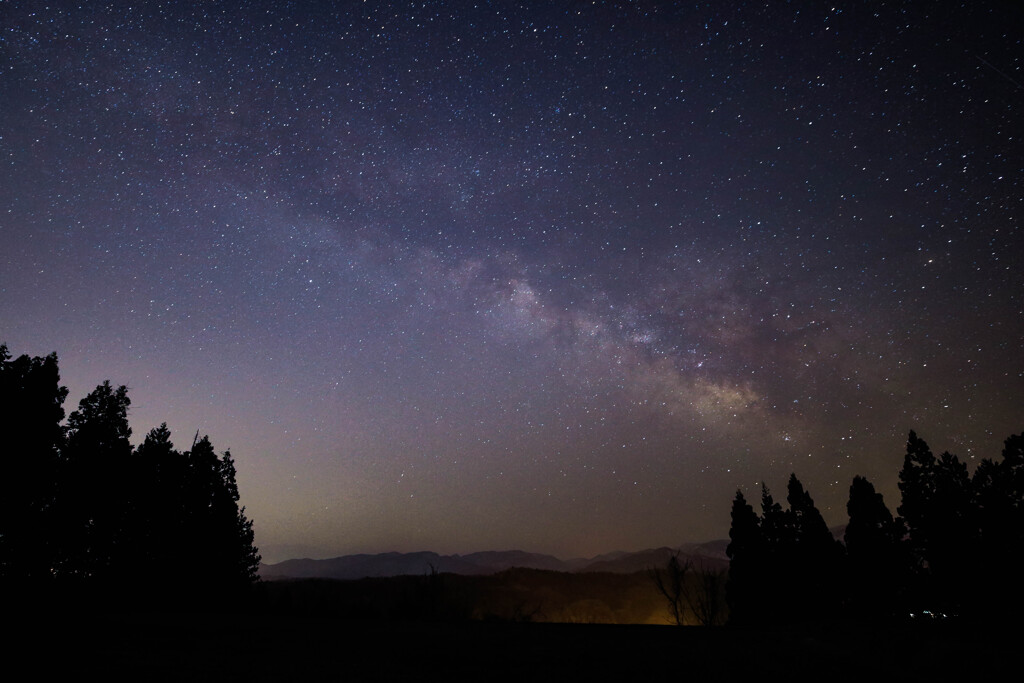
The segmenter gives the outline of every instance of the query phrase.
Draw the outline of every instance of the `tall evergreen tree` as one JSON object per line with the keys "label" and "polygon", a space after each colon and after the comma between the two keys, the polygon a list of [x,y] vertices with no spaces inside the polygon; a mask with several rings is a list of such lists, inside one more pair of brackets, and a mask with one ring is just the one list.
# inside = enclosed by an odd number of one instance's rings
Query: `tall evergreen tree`
{"label": "tall evergreen tree", "polygon": [[760,572],[760,581],[761,587],[759,600],[763,617],[775,620],[789,620],[793,606],[794,590],[793,569],[795,554],[795,538],[790,517],[780,504],[774,499],[766,485],[762,484],[761,508],[762,512],[761,522],[762,560]]}
{"label": "tall evergreen tree", "polygon": [[791,533],[788,527],[789,521],[781,505],[775,501],[766,485],[762,483],[761,508],[762,512],[761,523],[762,538],[767,550],[772,554],[782,554],[784,546],[788,545],[791,540]]}
{"label": "tall evergreen tree", "polygon": [[732,623],[797,622],[834,616],[838,606],[838,594],[835,588],[842,566],[842,547],[832,536],[810,496],[793,474],[788,485],[788,510],[775,501],[766,485],[762,485],[761,500],[762,517],[758,517],[739,491],[733,505],[733,524],[729,549],[731,559],[728,589]]}
{"label": "tall evergreen tree", "polygon": [[0,580],[34,581],[45,580],[50,576],[56,550],[53,537],[53,506],[56,494],[55,484],[58,454],[63,442],[63,404],[68,390],[60,385],[57,358],[54,353],[44,358],[23,355],[12,361],[6,345],[0,345],[0,432],[3,444],[2,473],[0,477]]}
{"label": "tall evergreen tree", "polygon": [[903,540],[906,532],[902,520],[894,518],[886,506],[883,497],[866,478],[855,476],[851,485],[847,508],[849,520],[844,537],[848,562],[846,591],[849,612],[855,617],[867,619],[892,618],[905,611],[902,598],[902,591],[908,578],[909,562]]}
{"label": "tall evergreen tree", "polygon": [[931,530],[928,521],[928,514],[937,494],[937,484],[935,480],[936,459],[925,441],[920,439],[912,429],[909,433],[903,467],[899,475],[899,486],[902,496],[902,501],[898,511],[908,526],[915,555],[920,559],[929,543]]}
{"label": "tall evergreen tree", "polygon": [[130,528],[134,519],[137,482],[134,477],[130,428],[127,417],[130,403],[125,386],[114,389],[107,380],[79,402],[79,408],[69,416],[67,440],[59,486],[59,520],[66,535],[62,540],[63,554],[57,570],[60,574],[90,581],[93,585],[114,586],[126,579],[126,574],[136,550]]}
{"label": "tall evergreen tree", "polygon": [[[46,584],[33,594],[100,600],[137,601],[140,588],[174,603],[190,597],[189,604],[215,605],[256,580],[259,561],[251,522],[240,507],[234,462],[229,452],[218,456],[208,438],[197,439],[189,451],[174,450],[166,424],[150,431],[137,449],[133,449],[128,418],[130,403],[126,389],[104,382],[82,400],[63,428],[65,388],[60,387],[56,356],[12,359],[5,345],[0,345],[0,432],[4,433],[3,475],[0,479],[0,580],[8,602],[32,580]],[[186,573],[178,569],[186,562],[200,568]]]}
{"label": "tall evergreen tree", "polygon": [[978,518],[972,501],[974,497],[966,466],[955,456],[945,451],[938,459],[933,455],[925,442],[910,431],[904,465],[900,473],[899,484],[903,497],[899,512],[907,524],[912,553],[923,576],[917,583],[923,591],[917,600],[926,602],[930,608],[957,613],[966,606],[971,559],[978,549]]}
{"label": "tall evergreen tree", "polygon": [[789,507],[787,513],[789,534],[785,550],[787,579],[791,587],[791,612],[796,620],[803,621],[810,619],[833,618],[838,612],[842,565],[842,547],[832,534],[812,499],[794,473],[788,481],[787,500]]}
{"label": "tall evergreen tree", "polygon": [[[252,524],[238,506],[239,497],[233,460],[229,452],[218,457],[208,437],[197,439],[189,451],[179,452],[173,448],[166,425],[162,425],[149,433],[137,452],[139,467],[150,476],[152,484],[144,511],[146,536],[144,542],[147,576],[153,580],[168,599],[184,603],[204,602],[233,593],[255,581],[260,557],[254,546]],[[179,568],[184,563],[194,564],[203,570],[184,576]]]}
{"label": "tall evergreen tree", "polygon": [[246,517],[244,507],[238,507],[239,495],[236,480],[236,471],[230,451],[225,451],[221,463],[221,477],[223,488],[227,493],[231,503],[224,503],[228,511],[224,516],[226,530],[229,526],[226,521],[231,518],[230,533],[226,535],[224,572],[234,584],[247,585],[258,579],[258,569],[261,559],[258,550],[254,544],[253,522]]}
{"label": "tall evergreen tree", "polygon": [[983,616],[993,617],[1007,613],[1013,613],[1024,607],[1024,588],[1015,571],[1024,564],[1024,434],[1012,435],[1005,440],[1001,462],[985,459],[980,463],[972,479],[972,486],[979,530],[979,556],[977,565],[988,570],[983,581],[977,581],[976,606]]}
{"label": "tall evergreen tree", "polygon": [[754,623],[765,618],[761,611],[763,559],[763,543],[760,521],[752,506],[747,502],[741,491],[737,490],[732,506],[731,517],[730,542],[727,548],[727,554],[730,559],[726,589],[730,625],[745,625]]}
{"label": "tall evergreen tree", "polygon": [[210,576],[219,588],[227,590],[247,585],[255,579],[260,557],[252,544],[253,538],[252,525],[238,505],[239,496],[235,478],[236,473],[232,457],[227,451],[222,458],[217,456],[209,439],[205,436],[198,440],[187,454],[190,480],[189,490],[193,496],[186,514],[190,524],[187,528],[191,536],[190,546],[210,567]]}
{"label": "tall evergreen tree", "polygon": [[140,497],[137,509],[139,522],[135,527],[138,544],[138,570],[146,576],[146,581],[162,591],[168,591],[180,578],[182,531],[188,487],[185,457],[173,447],[169,430],[165,423],[150,431],[135,452],[136,470],[147,483],[145,495]]}
{"label": "tall evergreen tree", "polygon": [[833,552],[836,546],[835,540],[821,514],[814,504],[813,500],[795,474],[791,474],[787,489],[787,501],[789,505],[789,517],[793,535],[797,543],[809,548],[813,552],[821,549],[822,554]]}

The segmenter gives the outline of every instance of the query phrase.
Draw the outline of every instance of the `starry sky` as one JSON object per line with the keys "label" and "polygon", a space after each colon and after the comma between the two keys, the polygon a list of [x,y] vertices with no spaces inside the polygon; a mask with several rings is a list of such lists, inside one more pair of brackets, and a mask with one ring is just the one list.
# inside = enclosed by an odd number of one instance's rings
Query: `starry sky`
{"label": "starry sky", "polygon": [[998,454],[1004,438],[1024,429],[1024,235],[1019,224],[1024,208],[1024,8],[1011,2],[335,2],[0,2],[0,337],[15,355],[58,353],[70,410],[104,378],[129,387],[135,441],[163,421],[184,449],[197,429],[235,456],[241,493],[265,561],[397,550],[455,553],[514,548],[569,557],[726,537],[736,488],[756,496],[763,481],[781,498],[790,472],[798,474],[830,524],[843,523],[851,477],[867,475],[894,510],[907,430],[971,462]]}

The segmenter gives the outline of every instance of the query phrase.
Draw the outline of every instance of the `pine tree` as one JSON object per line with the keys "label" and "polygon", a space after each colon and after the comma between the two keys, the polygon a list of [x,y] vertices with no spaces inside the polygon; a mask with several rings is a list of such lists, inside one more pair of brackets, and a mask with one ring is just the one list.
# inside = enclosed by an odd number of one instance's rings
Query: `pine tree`
{"label": "pine tree", "polygon": [[[239,496],[233,459],[228,451],[218,457],[208,437],[197,438],[189,451],[179,452],[172,447],[168,428],[164,424],[149,433],[136,452],[137,468],[146,477],[149,494],[141,510],[139,569],[145,573],[143,578],[158,586],[163,602],[183,605],[214,604],[228,600],[255,580],[260,558],[254,544],[252,523],[238,506]],[[190,565],[199,569],[186,573],[181,571],[181,567]]]}
{"label": "pine tree", "polygon": [[903,497],[899,512],[906,521],[913,557],[923,577],[917,582],[923,592],[916,600],[926,602],[929,608],[958,613],[965,607],[966,593],[970,580],[970,559],[978,550],[978,523],[971,483],[966,467],[955,455],[945,452],[937,459],[925,443],[911,430],[908,440],[904,466],[900,473],[899,484]]}
{"label": "pine tree", "polygon": [[[37,597],[47,595],[98,601],[138,602],[141,595],[154,596],[165,605],[220,606],[256,580],[260,557],[254,545],[253,527],[239,501],[234,462],[229,452],[218,456],[208,438],[197,439],[188,452],[174,450],[166,424],[150,431],[137,449],[131,446],[128,413],[131,403],[125,387],[104,382],[83,399],[62,428],[66,388],[60,387],[56,356],[11,359],[6,346],[0,344],[0,425],[5,435],[5,473],[0,479],[0,579],[9,599],[31,581],[39,582]],[[200,569],[183,573],[180,567],[191,565]]]}
{"label": "pine tree", "polygon": [[762,611],[761,600],[763,596],[762,583],[764,567],[763,544],[760,520],[750,504],[746,500],[741,491],[737,490],[731,513],[730,543],[727,547],[727,554],[730,559],[726,592],[729,609],[729,623],[743,625],[755,623],[767,617]]}
{"label": "pine tree", "polygon": [[762,560],[759,574],[760,592],[759,601],[761,614],[774,620],[790,620],[793,609],[794,582],[793,571],[793,561],[795,554],[795,540],[790,517],[780,504],[775,501],[766,485],[762,483],[761,510],[761,537],[762,545],[761,552]]}
{"label": "pine tree", "polygon": [[3,473],[0,477],[0,580],[37,582],[49,578],[56,550],[53,537],[53,507],[56,494],[55,483],[58,453],[63,441],[63,429],[60,424],[64,417],[63,403],[68,390],[60,385],[57,358],[54,353],[44,358],[23,355],[12,361],[6,345],[0,345],[0,428],[4,441]]}
{"label": "pine tree", "polygon": [[236,473],[232,457],[229,452],[218,458],[208,437],[204,436],[184,455],[188,464],[187,500],[182,530],[185,535],[183,549],[207,567],[205,585],[194,587],[199,591],[233,592],[248,585],[255,580],[260,557],[254,545],[252,525],[238,505],[239,495],[235,478]]}
{"label": "pine tree", "polygon": [[1024,607],[1024,589],[1015,572],[1024,563],[1024,435],[1012,435],[1005,440],[1001,462],[985,459],[980,463],[972,479],[972,486],[979,533],[979,555],[977,566],[987,569],[985,578],[976,582],[979,590],[975,597],[976,607],[982,616],[991,617],[1007,613],[1013,613]]}
{"label": "pine tree", "polygon": [[135,485],[132,468],[131,430],[127,418],[130,403],[125,386],[114,389],[107,380],[79,402],[79,408],[68,417],[68,433],[58,485],[58,514],[63,533],[62,554],[57,569],[59,575],[86,580],[98,587],[112,588],[127,578],[126,573],[135,550],[129,528],[134,515]]}
{"label": "pine tree", "polygon": [[183,521],[185,517],[185,503],[188,483],[184,456],[173,447],[169,430],[165,423],[150,431],[135,452],[136,470],[146,481],[146,495],[141,498],[138,510],[140,523],[137,527],[139,553],[136,566],[146,582],[164,592],[171,592],[171,588],[180,578]]}
{"label": "pine tree", "polygon": [[230,512],[233,519],[232,531],[229,537],[229,546],[230,550],[225,567],[226,574],[241,585],[248,585],[258,579],[258,570],[261,558],[254,544],[253,522],[246,517],[244,507],[238,507],[239,495],[235,477],[236,472],[230,451],[225,451],[221,463],[221,477],[224,490],[228,492],[231,501]]}
{"label": "pine tree", "polygon": [[888,619],[905,612],[902,597],[902,590],[908,578],[909,561],[903,540],[906,532],[902,520],[894,519],[885,504],[882,496],[866,478],[855,476],[851,485],[847,508],[849,520],[844,537],[848,563],[847,594],[850,612],[854,617],[872,619]]}
{"label": "pine tree", "polygon": [[783,547],[789,544],[791,539],[791,534],[788,528],[788,519],[780,504],[775,501],[766,485],[762,483],[761,507],[762,511],[761,520],[762,538],[765,546],[770,554],[784,554]]}
{"label": "pine tree", "polygon": [[907,524],[912,548],[915,558],[920,564],[924,564],[924,558],[931,543],[931,537],[934,532],[930,523],[930,514],[938,494],[938,485],[936,479],[937,461],[926,443],[911,430],[908,437],[903,467],[899,475],[899,486],[902,496],[902,501],[898,511]]}
{"label": "pine tree", "polygon": [[841,582],[842,562],[842,547],[832,534],[809,494],[795,475],[791,474],[788,484],[787,500],[789,507],[787,513],[789,534],[786,563],[787,579],[791,587],[790,607],[793,617],[799,621],[834,617],[839,611],[839,586]]}

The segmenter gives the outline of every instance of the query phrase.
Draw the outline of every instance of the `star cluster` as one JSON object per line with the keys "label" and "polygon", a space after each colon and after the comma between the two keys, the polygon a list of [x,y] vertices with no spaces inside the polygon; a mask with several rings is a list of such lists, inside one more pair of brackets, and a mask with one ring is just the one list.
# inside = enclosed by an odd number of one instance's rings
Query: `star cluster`
{"label": "star cluster", "polygon": [[903,443],[909,429],[969,460],[997,455],[1003,437],[1019,432],[1024,386],[1022,242],[1024,61],[1022,10],[1007,3],[703,3],[613,2],[67,3],[0,4],[0,337],[15,354],[57,352],[74,402],[104,378],[129,385],[136,437],[165,420],[180,442],[199,429],[236,456],[241,493],[266,560],[390,550],[457,552],[514,547],[568,556],[724,537],[735,488],[779,487],[796,471],[831,523],[842,523],[851,477],[867,475],[895,509]]}

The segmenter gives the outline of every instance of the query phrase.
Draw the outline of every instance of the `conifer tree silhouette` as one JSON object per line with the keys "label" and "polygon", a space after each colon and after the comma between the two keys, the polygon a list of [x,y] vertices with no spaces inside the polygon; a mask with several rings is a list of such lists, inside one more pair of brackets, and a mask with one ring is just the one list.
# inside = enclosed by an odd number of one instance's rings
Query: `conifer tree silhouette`
{"label": "conifer tree silhouette", "polygon": [[882,496],[866,478],[855,476],[851,485],[847,507],[849,519],[844,536],[847,557],[846,594],[849,614],[859,619],[893,619],[906,611],[902,591],[909,577],[909,558],[903,541],[906,531],[902,519],[894,519],[885,504]]}
{"label": "conifer tree silhouette", "polygon": [[57,359],[55,353],[43,358],[24,355],[12,360],[6,345],[0,344],[0,431],[3,435],[3,473],[0,477],[0,580],[39,581],[49,578],[56,550],[52,537],[58,455],[63,444],[64,433],[61,423],[65,416],[63,405],[68,390],[60,386]]}
{"label": "conifer tree silhouette", "polygon": [[903,469],[898,477],[903,499],[898,511],[907,524],[911,550],[920,576],[915,582],[919,595],[914,599],[949,613],[960,613],[966,606],[971,558],[978,550],[978,515],[972,503],[973,496],[971,482],[966,466],[955,455],[945,452],[937,459],[924,441],[911,431],[909,435]]}
{"label": "conifer tree silhouette", "polygon": [[727,549],[731,561],[727,591],[732,625],[777,622],[796,622],[833,616],[840,600],[834,582],[842,567],[842,548],[832,536],[811,498],[793,474],[789,481],[788,494],[789,510],[775,501],[766,485],[762,484],[761,501],[762,514],[759,519],[739,490],[734,500],[732,514],[731,542]]}
{"label": "conifer tree silhouette", "polygon": [[801,621],[834,617],[838,612],[840,604],[841,575],[843,568],[843,547],[833,536],[821,514],[795,474],[791,474],[788,484],[787,501],[789,505],[786,527],[789,533],[785,547],[787,579],[791,589],[788,610],[794,620]]}
{"label": "conifer tree silhouette", "polygon": [[[166,423],[150,431],[138,448],[132,448],[127,388],[104,382],[82,399],[63,427],[65,388],[60,386],[56,354],[43,358],[11,357],[5,345],[0,345],[0,425],[6,437],[5,477],[0,477],[0,583],[8,595],[23,594],[31,582],[39,583],[35,595],[62,595],[91,601],[137,602],[142,594],[165,605],[223,605],[256,580],[260,557],[254,543],[253,527],[239,501],[234,462],[229,452],[218,455],[207,437],[197,438],[188,452],[175,450]],[[180,569],[185,563],[199,568],[184,572]]]}
{"label": "conifer tree silhouette", "polygon": [[61,541],[62,551],[57,568],[59,574],[89,581],[95,587],[111,588],[124,581],[135,550],[130,529],[134,513],[133,479],[131,433],[127,418],[130,402],[125,385],[115,389],[106,381],[80,401],[78,408],[69,416],[66,446],[62,455],[61,474],[58,480],[58,516],[63,537]]}
{"label": "conifer tree silhouette", "polygon": [[741,491],[737,490],[732,506],[731,516],[730,541],[727,547],[727,554],[730,559],[726,589],[727,602],[729,609],[729,623],[733,625],[749,625],[765,618],[761,605],[764,564],[764,545],[760,521],[752,506],[747,502]]}
{"label": "conifer tree silhouette", "polygon": [[972,486],[979,531],[979,551],[978,566],[986,571],[985,577],[974,577],[979,590],[974,594],[977,611],[981,617],[992,618],[1019,611],[1024,605],[1024,587],[1015,572],[1024,564],[1024,434],[1012,435],[1005,440],[1001,462],[986,458],[979,465],[972,479]]}

